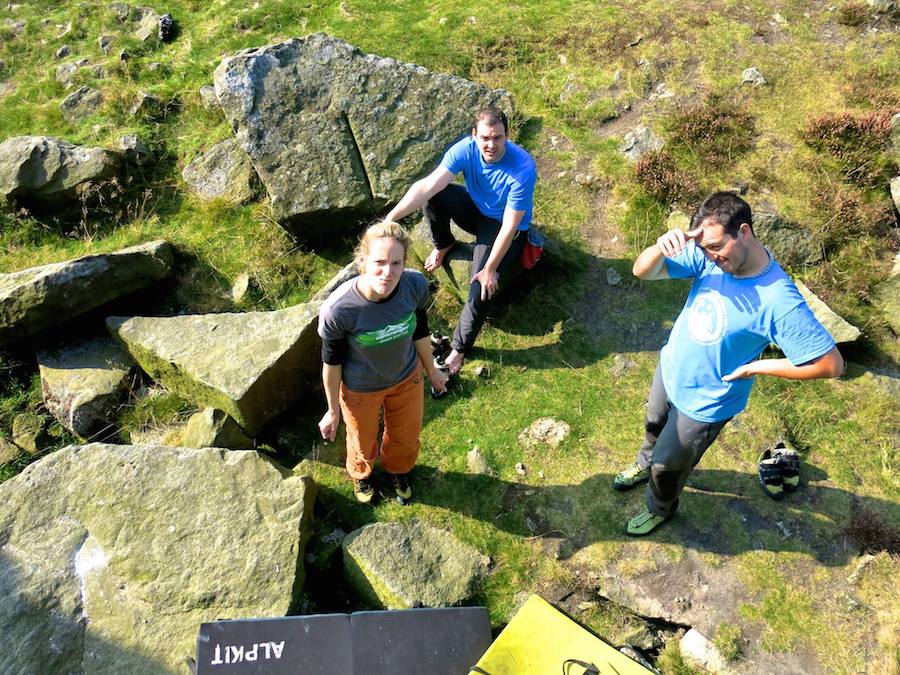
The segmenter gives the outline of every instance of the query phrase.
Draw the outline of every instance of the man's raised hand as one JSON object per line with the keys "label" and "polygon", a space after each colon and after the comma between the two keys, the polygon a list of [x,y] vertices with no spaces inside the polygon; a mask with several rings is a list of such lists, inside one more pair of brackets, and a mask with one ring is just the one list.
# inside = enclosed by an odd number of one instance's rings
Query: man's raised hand
{"label": "man's raised hand", "polygon": [[686,232],[678,228],[669,231],[660,236],[657,240],[656,244],[661,253],[668,258],[676,257],[686,246],[688,241],[693,240],[697,240],[703,235],[703,228],[699,227]]}

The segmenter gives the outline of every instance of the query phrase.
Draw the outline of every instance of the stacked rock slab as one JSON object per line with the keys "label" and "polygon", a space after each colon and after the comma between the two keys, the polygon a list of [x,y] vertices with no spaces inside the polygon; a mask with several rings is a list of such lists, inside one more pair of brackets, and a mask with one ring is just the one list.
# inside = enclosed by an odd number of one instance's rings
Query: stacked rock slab
{"label": "stacked rock slab", "polygon": [[167,242],[161,240],[124,249],[114,253],[94,255],[0,275],[0,346],[32,335],[103,305],[117,298],[145,287],[170,275],[173,264],[173,251]]}
{"label": "stacked rock slab", "polygon": [[67,447],[27,467],[22,473],[0,485],[0,628],[4,646],[0,653],[0,673],[72,673],[125,672],[136,674],[184,671],[185,658],[194,654],[199,623],[225,618],[285,616],[302,584],[303,548],[311,530],[314,485],[307,477],[291,476],[255,452],[92,444]]}
{"label": "stacked rock slab", "polygon": [[44,401],[49,412],[68,430],[83,438],[89,438],[94,434],[112,430],[112,426],[119,404],[127,391],[128,379],[134,365],[133,361],[117,342],[108,336],[103,336],[80,340],[73,344],[38,350],[37,355]]}
{"label": "stacked rock slab", "polygon": [[384,522],[367,525],[347,535],[342,543],[345,577],[359,595],[372,606],[393,609],[420,607],[441,607],[461,604],[474,595],[490,564],[489,558],[456,538],[451,533],[414,521],[410,522]]}
{"label": "stacked rock slab", "polygon": [[249,154],[270,197],[274,215],[279,221],[297,224],[305,234],[321,234],[341,216],[372,214],[388,202],[398,200],[413,181],[434,168],[443,151],[455,140],[471,129],[473,112],[489,103],[510,110],[509,96],[455,76],[431,73],[423,68],[360,52],[349,44],[323,33],[270,46],[245,50],[223,60],[215,72],[214,84],[217,96],[242,148]]}
{"label": "stacked rock slab", "polygon": [[817,319],[828,331],[837,343],[846,343],[856,341],[861,335],[860,329],[852,325],[836,313],[823,301],[799,280],[795,280],[795,284]]}
{"label": "stacked rock slab", "polygon": [[20,200],[26,202],[72,200],[76,195],[76,188],[86,183],[96,183],[106,181],[116,174],[121,164],[120,156],[106,149],[78,146],[58,138],[35,136],[22,136],[8,139],[0,144],[0,196],[11,201]]}
{"label": "stacked rock slab", "polygon": [[189,419],[184,431],[181,446],[191,448],[200,448],[211,447],[235,449],[250,449],[254,447],[253,441],[246,436],[234,420],[223,411],[212,408],[206,408]]}
{"label": "stacked rock slab", "polygon": [[821,261],[823,256],[821,245],[817,244],[811,232],[800,224],[790,222],[775,213],[756,213],[753,217],[753,227],[756,238],[766,246],[771,249],[776,259],[782,267],[801,267],[813,265]]}
{"label": "stacked rock slab", "polygon": [[163,317],[111,317],[106,320],[109,331],[123,343],[131,355],[146,372],[166,387],[201,405],[217,408],[229,414],[250,436],[255,436],[267,422],[298,398],[310,380],[316,377],[320,365],[316,332],[319,303],[307,303],[282,310],[264,312],[228,313]]}
{"label": "stacked rock slab", "polygon": [[253,198],[258,184],[258,179],[248,156],[240,148],[234,139],[229,138],[214,145],[190,162],[182,172],[182,177],[201,198],[206,200],[221,198],[237,203],[243,203]]}

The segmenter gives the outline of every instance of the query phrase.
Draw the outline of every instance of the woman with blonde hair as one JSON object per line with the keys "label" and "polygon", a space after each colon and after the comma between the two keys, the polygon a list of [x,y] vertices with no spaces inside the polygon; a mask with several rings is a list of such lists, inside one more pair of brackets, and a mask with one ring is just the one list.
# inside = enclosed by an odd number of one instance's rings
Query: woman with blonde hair
{"label": "woman with blonde hair", "polygon": [[404,268],[410,239],[399,224],[387,221],[368,227],[355,253],[359,276],[342,283],[324,303],[320,314],[318,331],[322,339],[323,383],[328,407],[318,426],[323,439],[334,440],[342,415],[345,422],[347,453],[346,466],[358,502],[369,503],[374,495],[371,478],[378,451],[379,422],[383,410],[384,430],[381,438],[380,459],[382,467],[389,475],[399,502],[404,503],[412,497],[409,474],[418,457],[424,406],[424,392],[421,372],[423,366],[436,392],[445,391],[447,375],[434,365],[426,314],[429,297],[428,283],[422,273]]}

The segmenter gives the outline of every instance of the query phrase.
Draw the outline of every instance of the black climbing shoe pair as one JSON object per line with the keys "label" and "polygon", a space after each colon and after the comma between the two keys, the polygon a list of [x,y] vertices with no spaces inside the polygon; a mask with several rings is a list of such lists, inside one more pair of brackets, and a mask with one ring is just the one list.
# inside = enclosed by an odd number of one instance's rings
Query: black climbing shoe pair
{"label": "black climbing shoe pair", "polygon": [[[393,487],[395,491],[397,500],[400,504],[405,505],[412,499],[412,491],[409,479],[409,474],[398,474],[388,473]],[[362,479],[353,479],[353,489],[356,500],[361,503],[370,503],[375,495],[375,490],[370,477]]]}
{"label": "black climbing shoe pair", "polygon": [[780,440],[773,449],[767,448],[760,456],[757,463],[759,480],[762,489],[766,495],[776,500],[782,500],[787,492],[791,492],[799,488],[800,478],[800,464],[799,457],[796,452]]}

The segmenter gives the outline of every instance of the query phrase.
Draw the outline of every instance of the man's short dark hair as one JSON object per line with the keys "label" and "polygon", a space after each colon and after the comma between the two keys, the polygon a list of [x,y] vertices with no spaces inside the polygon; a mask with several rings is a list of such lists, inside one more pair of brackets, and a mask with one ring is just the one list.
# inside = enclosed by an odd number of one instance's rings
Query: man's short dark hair
{"label": "man's short dark hair", "polygon": [[741,223],[747,223],[753,234],[751,208],[747,202],[732,192],[722,191],[712,194],[705,199],[696,210],[691,219],[691,229],[695,229],[709,218],[723,226],[724,231],[731,237],[736,237]]}
{"label": "man's short dark hair", "polygon": [[472,128],[475,129],[480,121],[486,122],[490,126],[494,126],[502,122],[504,129],[504,134],[508,136],[509,127],[507,117],[503,111],[496,107],[491,106],[480,109],[475,115]]}

